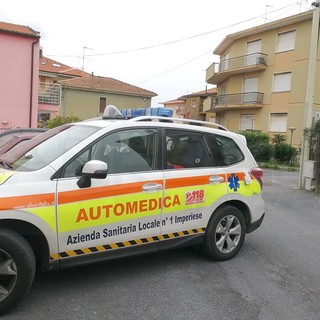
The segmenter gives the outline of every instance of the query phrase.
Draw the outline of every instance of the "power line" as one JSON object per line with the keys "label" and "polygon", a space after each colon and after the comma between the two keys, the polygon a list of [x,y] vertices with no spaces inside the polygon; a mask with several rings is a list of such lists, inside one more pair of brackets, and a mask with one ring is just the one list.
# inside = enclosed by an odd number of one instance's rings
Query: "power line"
{"label": "power line", "polygon": [[[110,52],[106,53],[88,54],[86,56],[96,57],[100,56],[104,56],[120,54],[133,52],[147,50],[155,48],[169,45],[189,40],[204,36],[210,34],[227,29],[233,27],[237,26],[241,24],[246,23],[251,21],[265,16],[265,14],[250,18],[230,25],[205,32],[195,35],[166,42],[158,44],[142,47],[124,50]],[[296,1],[295,3],[276,9],[272,11],[268,12],[268,14],[274,13],[281,10],[296,6],[297,5]],[[58,57],[78,57],[80,56],[70,55],[61,55]],[[53,56],[55,55],[48,55],[48,57]]]}
{"label": "power line", "polygon": [[[199,34],[179,39],[159,44],[155,45],[126,50],[111,52],[107,53],[93,54],[88,54],[85,56],[102,56],[119,54],[145,50],[159,47],[169,45],[180,42],[189,40],[210,34],[216,32],[230,28],[265,16],[264,14],[235,23],[228,26],[209,31]],[[211,50],[210,50],[177,66],[160,73],[147,79],[138,82],[136,85],[149,81],[180,68],[212,52]],[[297,5],[296,1],[295,3],[291,4],[269,12],[267,13],[269,14],[277,12],[281,10],[291,8],[285,12],[287,12],[292,8]],[[70,55],[64,55],[63,57],[74,57],[76,56]]]}
{"label": "power line", "polygon": [[183,66],[188,64],[212,52],[211,50],[200,55],[177,66],[163,72],[149,78],[144,80],[137,83],[135,84],[138,85],[142,83],[146,82],[163,75],[179,68],[183,67]]}

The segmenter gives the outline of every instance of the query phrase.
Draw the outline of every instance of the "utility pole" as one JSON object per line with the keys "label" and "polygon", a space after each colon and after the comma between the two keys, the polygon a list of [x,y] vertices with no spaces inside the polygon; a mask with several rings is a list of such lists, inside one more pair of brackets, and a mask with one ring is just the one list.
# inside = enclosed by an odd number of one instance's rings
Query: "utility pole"
{"label": "utility pole", "polygon": [[[308,73],[306,88],[305,106],[304,113],[304,119],[303,130],[312,127],[313,111],[313,105],[315,89],[316,72],[316,68],[317,50],[319,39],[319,28],[320,16],[319,11],[320,1],[312,2],[312,5],[314,8],[312,20],[312,25],[309,56]],[[299,183],[298,184],[299,188],[304,188],[303,172],[305,165],[305,161],[309,160],[310,147],[310,143],[305,138],[303,133],[302,139],[300,165]]]}

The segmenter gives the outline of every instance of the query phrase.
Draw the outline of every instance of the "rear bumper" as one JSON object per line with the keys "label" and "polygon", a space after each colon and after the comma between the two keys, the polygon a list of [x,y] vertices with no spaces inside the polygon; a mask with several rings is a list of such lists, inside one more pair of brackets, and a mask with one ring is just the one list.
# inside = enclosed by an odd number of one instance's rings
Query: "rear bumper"
{"label": "rear bumper", "polygon": [[246,233],[250,233],[254,231],[258,228],[259,228],[261,224],[264,219],[265,215],[265,213],[263,213],[263,214],[259,219],[254,222],[250,224],[247,224],[246,229]]}

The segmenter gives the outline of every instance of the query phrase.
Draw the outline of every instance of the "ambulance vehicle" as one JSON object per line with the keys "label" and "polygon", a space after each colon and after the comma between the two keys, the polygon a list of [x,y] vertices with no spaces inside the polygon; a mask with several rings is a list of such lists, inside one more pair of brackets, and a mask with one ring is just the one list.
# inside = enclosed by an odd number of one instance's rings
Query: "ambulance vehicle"
{"label": "ambulance vehicle", "polygon": [[247,147],[243,136],[229,131],[220,125],[188,119],[176,119],[169,117],[165,108],[159,108],[156,116],[150,113],[136,117],[136,111],[122,113],[113,106],[107,106],[103,117],[57,127],[43,133],[17,148],[0,157],[0,313],[5,313],[20,301],[31,287],[37,267],[44,271],[49,271],[117,258],[149,253],[175,248],[201,244],[209,258],[219,261],[231,259],[239,252],[246,235],[259,227],[263,221],[265,209],[262,193],[262,172]]}

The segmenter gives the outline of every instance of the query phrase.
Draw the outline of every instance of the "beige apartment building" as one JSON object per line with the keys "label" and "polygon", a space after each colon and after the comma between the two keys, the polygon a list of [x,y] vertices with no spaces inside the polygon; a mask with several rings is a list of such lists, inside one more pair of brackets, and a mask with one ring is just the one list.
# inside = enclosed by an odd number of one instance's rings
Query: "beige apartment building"
{"label": "beige apartment building", "polygon": [[220,63],[214,63],[206,71],[206,83],[217,85],[218,91],[217,97],[211,99],[211,111],[216,112],[216,122],[221,124],[232,130],[258,130],[271,134],[279,133],[287,135],[287,142],[295,146],[301,146],[304,128],[309,127],[314,119],[320,119],[320,54],[319,35],[319,8],[312,10],[232,34],[226,36],[212,53],[220,56]]}

